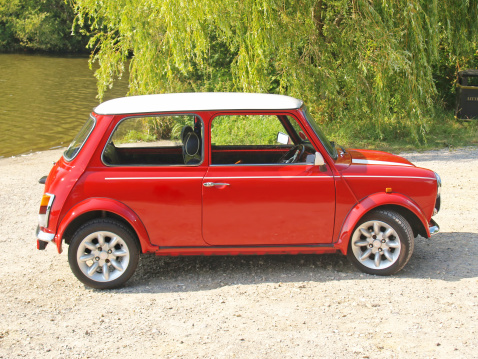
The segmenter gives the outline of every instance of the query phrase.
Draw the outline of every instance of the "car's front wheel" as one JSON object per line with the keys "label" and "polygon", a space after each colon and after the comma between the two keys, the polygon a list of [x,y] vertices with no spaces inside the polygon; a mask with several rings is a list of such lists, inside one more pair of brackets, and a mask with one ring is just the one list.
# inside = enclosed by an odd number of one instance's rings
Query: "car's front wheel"
{"label": "car's front wheel", "polygon": [[358,223],[353,233],[350,241],[347,255],[349,259],[357,268],[366,273],[378,275],[389,275],[394,274],[401,270],[409,260],[412,254],[414,246],[414,241],[413,232],[410,225],[403,216],[395,212],[386,210],[375,210],[365,215]]}
{"label": "car's front wheel", "polygon": [[98,219],[86,223],[77,230],[70,243],[68,254],[68,258],[71,270],[79,280],[88,286],[98,289],[108,289],[120,286],[126,282],[133,274],[137,266],[139,258],[139,250],[137,242],[134,235],[123,225],[119,222],[109,219]]}

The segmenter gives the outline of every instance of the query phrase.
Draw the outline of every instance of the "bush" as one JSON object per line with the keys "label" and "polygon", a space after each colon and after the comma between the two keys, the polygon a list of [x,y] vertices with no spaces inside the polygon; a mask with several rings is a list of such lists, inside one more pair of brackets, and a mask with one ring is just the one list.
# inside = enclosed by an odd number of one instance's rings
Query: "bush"
{"label": "bush", "polygon": [[64,0],[45,0],[41,1],[31,0],[0,0],[0,51],[13,51],[22,49],[40,51],[86,52],[87,37],[78,34],[73,36],[71,30],[74,18],[74,14],[72,6]]}

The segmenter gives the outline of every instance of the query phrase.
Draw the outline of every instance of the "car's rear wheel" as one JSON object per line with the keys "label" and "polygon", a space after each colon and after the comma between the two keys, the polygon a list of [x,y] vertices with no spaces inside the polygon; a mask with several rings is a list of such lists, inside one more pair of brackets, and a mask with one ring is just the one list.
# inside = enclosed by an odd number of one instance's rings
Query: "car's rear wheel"
{"label": "car's rear wheel", "polygon": [[134,235],[127,228],[119,222],[109,219],[98,219],[86,223],[78,229],[71,240],[68,253],[68,257],[71,270],[79,280],[89,287],[100,289],[108,289],[118,287],[125,283],[133,274],[137,266],[139,258],[139,247]]}
{"label": "car's rear wheel", "polygon": [[381,210],[376,210],[365,215],[358,223],[353,233],[350,241],[347,255],[349,259],[357,268],[366,273],[378,275],[389,275],[394,274],[401,270],[409,260],[412,254],[414,246],[414,241],[413,232],[410,225],[403,216],[393,211]]}

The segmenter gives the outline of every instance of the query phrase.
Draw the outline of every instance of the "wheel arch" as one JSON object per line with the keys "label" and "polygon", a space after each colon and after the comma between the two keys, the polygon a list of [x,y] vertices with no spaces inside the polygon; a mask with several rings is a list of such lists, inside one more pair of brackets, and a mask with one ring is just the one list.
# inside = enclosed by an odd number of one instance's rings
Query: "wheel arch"
{"label": "wheel arch", "polygon": [[398,205],[383,205],[373,209],[383,209],[393,211],[403,216],[407,221],[410,225],[412,229],[414,237],[420,235],[426,238],[428,238],[426,227],[422,222],[418,216],[408,208]]}
{"label": "wheel arch", "polygon": [[59,225],[55,240],[59,253],[61,253],[63,239],[68,245],[74,233],[85,223],[94,219],[101,218],[111,218],[123,224],[134,234],[143,253],[153,250],[154,246],[152,246],[147,232],[143,224],[137,215],[126,205],[118,201],[106,198],[91,198],[81,202],[68,211],[61,221]]}
{"label": "wheel arch", "polygon": [[409,198],[403,195],[399,194],[376,193],[362,200],[351,209],[343,223],[340,231],[337,237],[338,239],[334,246],[346,256],[348,249],[348,244],[355,228],[358,222],[368,213],[374,210],[381,209],[393,211],[403,216],[411,226],[414,237],[421,235],[427,238],[431,236],[427,225],[428,221],[418,205]]}

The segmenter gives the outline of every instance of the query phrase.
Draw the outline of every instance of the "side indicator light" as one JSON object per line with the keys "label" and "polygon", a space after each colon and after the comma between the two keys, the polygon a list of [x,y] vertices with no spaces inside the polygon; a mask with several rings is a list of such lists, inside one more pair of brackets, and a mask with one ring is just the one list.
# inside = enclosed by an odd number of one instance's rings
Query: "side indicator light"
{"label": "side indicator light", "polygon": [[55,196],[47,193],[43,195],[40,206],[39,215],[39,223],[40,227],[44,227],[44,228],[48,227],[49,217],[51,209]]}
{"label": "side indicator light", "polygon": [[47,194],[43,195],[40,206],[40,214],[45,214],[47,211],[48,206],[50,202],[51,196]]}
{"label": "side indicator light", "polygon": [[386,188],[385,192],[388,193],[392,193],[392,188]]}

